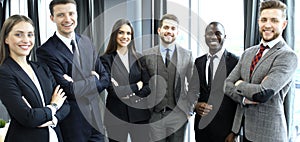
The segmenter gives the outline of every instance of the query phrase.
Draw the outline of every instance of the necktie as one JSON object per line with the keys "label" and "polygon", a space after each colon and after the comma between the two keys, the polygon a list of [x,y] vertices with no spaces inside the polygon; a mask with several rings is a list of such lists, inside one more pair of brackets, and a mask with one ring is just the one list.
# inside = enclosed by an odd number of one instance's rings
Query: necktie
{"label": "necktie", "polygon": [[259,61],[262,56],[262,55],[264,51],[264,50],[268,48],[268,46],[264,47],[266,46],[262,46],[264,45],[262,44],[261,43],[259,51],[253,59],[251,64],[250,71],[250,78],[252,75],[252,73],[256,65]]}
{"label": "necktie", "polygon": [[168,65],[170,62],[170,52],[169,54],[170,49],[166,49],[165,63],[166,67],[168,67]]}
{"label": "necktie", "polygon": [[211,83],[213,79],[213,73],[214,68],[213,64],[214,66],[213,61],[216,57],[217,56],[210,56],[210,62],[208,68],[208,85],[210,88],[211,84]]}
{"label": "necktie", "polygon": [[73,58],[74,62],[77,62],[80,66],[79,52],[75,49],[77,49],[75,43],[75,41],[73,40],[71,40],[72,49],[73,53]]}

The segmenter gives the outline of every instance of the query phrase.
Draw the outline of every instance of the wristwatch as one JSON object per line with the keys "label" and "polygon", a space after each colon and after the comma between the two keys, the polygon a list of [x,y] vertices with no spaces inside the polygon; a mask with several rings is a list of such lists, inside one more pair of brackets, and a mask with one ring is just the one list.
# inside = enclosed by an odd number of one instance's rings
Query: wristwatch
{"label": "wristwatch", "polygon": [[56,111],[59,109],[57,104],[55,103],[50,103],[50,105],[56,109]]}

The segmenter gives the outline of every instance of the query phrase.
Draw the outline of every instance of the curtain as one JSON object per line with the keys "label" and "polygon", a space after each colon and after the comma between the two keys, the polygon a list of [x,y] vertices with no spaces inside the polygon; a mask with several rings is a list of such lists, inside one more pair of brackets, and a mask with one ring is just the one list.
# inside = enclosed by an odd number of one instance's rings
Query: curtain
{"label": "curtain", "polygon": [[88,36],[93,42],[98,52],[103,52],[103,49],[101,44],[103,44],[102,41],[104,41],[104,32],[98,32],[100,31],[104,31],[104,26],[103,21],[104,23],[104,18],[102,14],[104,9],[104,1],[90,0],[83,0],[85,1],[80,0],[76,0],[77,5],[78,17],[78,25],[76,29],[76,32]]}
{"label": "curtain", "polygon": [[30,56],[32,61],[37,61],[36,53],[36,49],[41,45],[40,37],[39,32],[40,34],[39,21],[39,11],[38,7],[40,7],[38,1],[39,0],[29,0],[27,1],[28,7],[28,17],[31,18],[34,23],[35,27],[35,44],[31,52],[31,56]]}
{"label": "curtain", "polygon": [[159,26],[159,21],[162,16],[163,15],[167,13],[167,1],[165,0],[154,0],[154,11],[153,9],[154,17],[154,27],[153,31],[154,35],[154,45],[157,45],[159,42],[159,38],[157,34],[157,30]]}
{"label": "curtain", "polygon": [[260,0],[244,0],[244,49],[248,48],[251,46],[258,44],[260,41],[260,37],[259,32],[257,18],[258,20],[259,9],[258,11],[259,7]]}
{"label": "curtain", "polygon": [[[257,44],[260,42],[260,38],[257,19],[258,19],[259,15],[259,6],[260,0],[244,0],[244,25],[245,29],[244,30],[244,49]],[[291,48],[294,49],[294,10],[295,4],[294,0],[280,0],[285,3],[286,3],[288,7],[287,12],[288,25],[283,33],[283,37]],[[285,98],[284,105],[286,118],[288,129],[288,134],[289,140],[292,140],[293,128],[293,115],[294,111],[293,107],[294,105],[295,85],[292,85],[291,89],[290,90]]]}
{"label": "curtain", "polygon": [[4,22],[6,18],[6,6],[9,5],[10,5],[10,1],[4,0],[0,0],[0,29],[1,29]]}
{"label": "curtain", "polygon": [[[295,88],[295,84],[292,84],[292,86],[287,95],[285,98],[284,105],[286,118],[288,129],[288,135],[289,141],[293,141],[293,128],[295,127],[293,123],[294,119],[294,108]],[[286,41],[289,46],[293,49],[295,49],[294,46],[294,40],[295,36],[294,31],[294,23],[295,1],[293,0],[280,0],[283,2],[287,5],[287,14],[288,24],[284,32],[283,33],[283,37]]]}
{"label": "curtain", "polygon": [[4,20],[4,15],[5,17],[4,13],[4,11],[3,8],[4,10],[2,3],[2,1],[0,1],[0,28],[1,30]]}

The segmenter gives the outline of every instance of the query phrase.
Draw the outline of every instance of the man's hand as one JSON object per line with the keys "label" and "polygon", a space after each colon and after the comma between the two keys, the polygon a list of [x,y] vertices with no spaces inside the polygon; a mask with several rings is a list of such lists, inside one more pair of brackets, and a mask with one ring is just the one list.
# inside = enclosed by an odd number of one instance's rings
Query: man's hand
{"label": "man's hand", "polygon": [[199,102],[195,105],[195,109],[198,114],[203,117],[204,116],[205,116],[211,111],[213,106],[208,104],[204,102]]}
{"label": "man's hand", "polygon": [[138,81],[140,82],[137,82],[138,90],[140,90],[143,86],[143,82],[142,81]]}
{"label": "man's hand", "polygon": [[118,82],[113,78],[111,78],[111,82],[112,82],[114,86],[119,86]]}
{"label": "man's hand", "polygon": [[246,98],[245,98],[243,103],[246,105],[255,105],[259,104],[259,102],[255,102],[250,100]]}
{"label": "man's hand", "polygon": [[235,134],[231,132],[227,137],[226,136],[225,142],[235,142],[236,136]]}
{"label": "man's hand", "polygon": [[239,86],[238,85],[243,82],[243,80],[239,80],[235,82],[235,86]]}
{"label": "man's hand", "polygon": [[96,76],[99,81],[99,74],[97,72],[93,71],[91,71],[91,74]]}

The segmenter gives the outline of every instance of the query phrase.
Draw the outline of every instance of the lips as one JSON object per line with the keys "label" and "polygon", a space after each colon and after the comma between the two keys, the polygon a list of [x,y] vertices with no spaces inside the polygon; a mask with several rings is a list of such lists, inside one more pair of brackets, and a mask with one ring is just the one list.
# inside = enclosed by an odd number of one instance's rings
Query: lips
{"label": "lips", "polygon": [[72,26],[74,24],[72,23],[66,23],[68,24],[64,24],[61,26],[67,27],[67,28]]}
{"label": "lips", "polygon": [[23,45],[19,46],[19,47],[24,50],[28,50],[30,46],[31,45]]}

